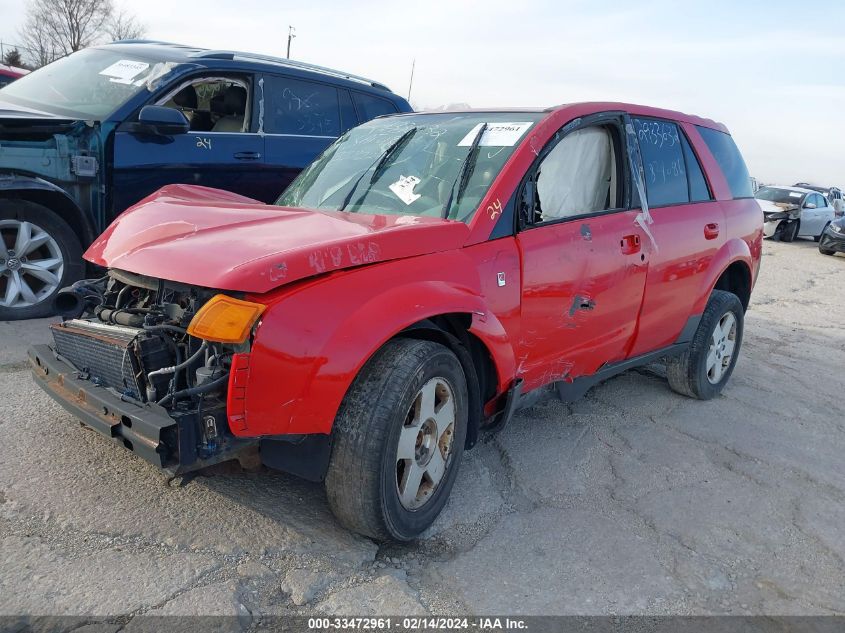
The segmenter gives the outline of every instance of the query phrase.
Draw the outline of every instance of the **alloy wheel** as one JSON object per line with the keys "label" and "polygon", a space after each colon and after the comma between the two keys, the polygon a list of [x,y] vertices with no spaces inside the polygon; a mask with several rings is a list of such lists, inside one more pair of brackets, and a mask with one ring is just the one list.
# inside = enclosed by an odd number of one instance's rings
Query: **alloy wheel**
{"label": "alloy wheel", "polygon": [[712,333],[706,364],[707,377],[711,384],[718,384],[731,363],[736,343],[737,325],[737,320],[732,312],[726,312],[719,320]]}
{"label": "alloy wheel", "polygon": [[442,481],[449,466],[456,419],[456,405],[453,389],[444,378],[434,377],[427,381],[418,392],[411,405],[400,433],[396,457],[396,487],[402,506],[409,510],[419,509],[430,499]]}
{"label": "alloy wheel", "polygon": [[11,308],[25,308],[41,302],[56,290],[61,282],[64,270],[64,259],[57,241],[44,229],[30,222],[15,220],[0,220],[0,235],[2,239],[0,254],[0,307]]}

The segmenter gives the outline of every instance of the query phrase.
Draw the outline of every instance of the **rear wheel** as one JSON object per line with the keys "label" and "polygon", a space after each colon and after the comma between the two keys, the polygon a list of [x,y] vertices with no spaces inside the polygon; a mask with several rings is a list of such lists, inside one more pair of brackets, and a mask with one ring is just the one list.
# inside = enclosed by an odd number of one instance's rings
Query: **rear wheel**
{"label": "rear wheel", "polygon": [[377,539],[413,540],[432,524],[446,503],[456,476],[466,437],[468,413],[468,399],[465,375],[457,357],[446,347],[435,342],[395,338],[380,349],[361,371],[344,399],[335,420],[332,455],[326,478],[327,495],[334,514],[349,529]]}
{"label": "rear wheel", "polygon": [[738,297],[732,293],[714,289],[689,348],[679,356],[667,359],[667,375],[670,386],[674,391],[690,397],[705,400],[710,399],[719,394],[728,380],[736,364],[742,341],[744,321],[744,310]]}
{"label": "rear wheel", "polygon": [[13,320],[48,316],[53,313],[53,299],[61,288],[83,277],[82,247],[76,235],[68,224],[45,207],[28,201],[18,200],[0,200],[0,307],[0,320]]}

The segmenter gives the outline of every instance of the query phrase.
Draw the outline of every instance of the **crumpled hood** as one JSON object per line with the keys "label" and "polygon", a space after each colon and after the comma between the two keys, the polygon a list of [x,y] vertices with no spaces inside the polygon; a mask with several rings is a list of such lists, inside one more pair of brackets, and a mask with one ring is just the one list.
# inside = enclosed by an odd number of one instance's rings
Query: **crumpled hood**
{"label": "crumpled hood", "polygon": [[781,203],[777,203],[768,200],[756,199],[764,214],[788,212],[793,212],[799,209],[798,204]]}
{"label": "crumpled hood", "polygon": [[168,185],[119,216],[85,253],[85,259],[98,265],[188,284],[220,289],[258,293],[266,292],[284,284],[333,270],[459,248],[469,235],[468,226],[461,222],[411,216],[387,216],[316,211],[267,205],[229,192],[191,185]]}
{"label": "crumpled hood", "polygon": [[10,119],[14,120],[21,119],[43,119],[55,121],[70,121],[74,120],[54,113],[44,111],[15,104],[9,101],[2,99],[2,93],[0,93],[0,120],[5,119]]}

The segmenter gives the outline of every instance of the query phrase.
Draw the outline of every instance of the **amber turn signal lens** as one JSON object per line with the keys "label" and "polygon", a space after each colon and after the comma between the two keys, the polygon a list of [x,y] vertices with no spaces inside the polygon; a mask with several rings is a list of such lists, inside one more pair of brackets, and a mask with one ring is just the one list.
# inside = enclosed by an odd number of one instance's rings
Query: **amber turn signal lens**
{"label": "amber turn signal lens", "polygon": [[187,330],[189,335],[208,341],[227,343],[243,343],[247,338],[252,328],[265,309],[265,305],[241,300],[219,293],[203,305],[193,318]]}

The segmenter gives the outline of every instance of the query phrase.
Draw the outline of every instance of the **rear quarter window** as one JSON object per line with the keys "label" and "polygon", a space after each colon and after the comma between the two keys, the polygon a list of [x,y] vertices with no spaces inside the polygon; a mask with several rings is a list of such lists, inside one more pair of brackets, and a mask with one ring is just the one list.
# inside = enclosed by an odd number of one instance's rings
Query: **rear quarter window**
{"label": "rear quarter window", "polygon": [[361,123],[382,115],[393,114],[399,111],[391,101],[372,95],[355,92],[353,92],[353,98],[359,117]]}
{"label": "rear quarter window", "polygon": [[730,135],[707,127],[696,126],[699,132],[722,171],[727,182],[733,198],[748,198],[753,197],[751,179],[743,159],[734,141]]}

